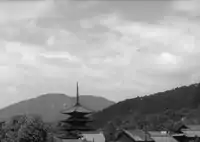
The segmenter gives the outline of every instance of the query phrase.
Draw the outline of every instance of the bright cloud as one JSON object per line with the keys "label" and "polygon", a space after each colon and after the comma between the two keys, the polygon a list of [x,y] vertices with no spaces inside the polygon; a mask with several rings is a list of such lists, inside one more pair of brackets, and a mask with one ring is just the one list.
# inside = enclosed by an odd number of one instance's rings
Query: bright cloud
{"label": "bright cloud", "polygon": [[71,55],[67,52],[54,52],[52,53],[48,53],[42,54],[43,57],[48,58],[55,58],[66,59],[72,62],[77,62],[80,60],[75,56]]}
{"label": "bright cloud", "polygon": [[169,53],[164,52],[164,53],[161,54],[158,59],[158,63],[165,65],[168,65],[173,64],[171,65],[175,64],[178,64],[178,57],[173,55]]}

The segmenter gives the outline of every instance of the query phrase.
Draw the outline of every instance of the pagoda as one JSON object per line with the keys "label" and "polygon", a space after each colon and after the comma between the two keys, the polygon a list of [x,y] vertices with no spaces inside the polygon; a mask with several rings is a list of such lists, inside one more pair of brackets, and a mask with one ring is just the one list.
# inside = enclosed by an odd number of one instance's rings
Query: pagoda
{"label": "pagoda", "polygon": [[61,113],[69,116],[67,119],[60,121],[60,134],[58,137],[62,139],[77,139],[81,138],[81,133],[84,132],[88,131],[92,131],[94,130],[90,125],[89,127],[88,123],[93,121],[91,117],[89,116],[91,115],[93,111],[85,107],[80,104],[79,96],[79,92],[78,83],[77,84],[76,102],[71,108],[69,108],[67,109],[62,111]]}

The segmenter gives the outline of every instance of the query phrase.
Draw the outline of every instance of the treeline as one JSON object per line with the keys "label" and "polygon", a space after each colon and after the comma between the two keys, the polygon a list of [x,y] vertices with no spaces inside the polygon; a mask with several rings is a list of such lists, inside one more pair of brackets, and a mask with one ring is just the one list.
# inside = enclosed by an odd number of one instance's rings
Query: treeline
{"label": "treeline", "polygon": [[54,141],[53,134],[53,129],[52,129],[50,124],[48,124],[44,123],[42,119],[38,116],[34,115],[17,115],[19,116],[15,116],[4,122],[1,122],[0,133],[0,141],[3,142],[52,142]]}

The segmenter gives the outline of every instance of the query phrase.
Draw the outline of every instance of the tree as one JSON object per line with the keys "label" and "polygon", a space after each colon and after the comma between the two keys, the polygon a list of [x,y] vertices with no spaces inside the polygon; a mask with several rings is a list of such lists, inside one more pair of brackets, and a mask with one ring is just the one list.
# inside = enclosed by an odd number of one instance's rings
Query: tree
{"label": "tree", "polygon": [[8,120],[2,128],[1,139],[2,137],[1,141],[10,142],[47,142],[48,136],[48,130],[45,124],[40,117],[31,115],[20,115],[12,117],[9,121]]}
{"label": "tree", "polygon": [[120,128],[122,124],[122,119],[121,121],[120,117],[116,117],[113,121],[113,125],[117,128]]}
{"label": "tree", "polygon": [[11,118],[11,119],[4,123],[6,124],[2,126],[1,140],[4,141],[9,142],[13,142],[17,140],[18,134],[19,133],[17,133],[20,128],[20,127],[25,121],[25,116],[22,116],[18,115]]}
{"label": "tree", "polygon": [[110,122],[105,126],[103,131],[106,139],[106,141],[111,141],[115,139],[115,135],[117,131],[117,129],[113,123],[111,122]]}
{"label": "tree", "polygon": [[26,121],[27,122],[20,126],[21,127],[18,132],[18,141],[21,142],[45,142],[47,139],[47,131],[45,127],[45,125],[41,119],[36,117],[29,117],[31,116],[27,117]]}
{"label": "tree", "polygon": [[193,101],[194,107],[198,107],[198,106],[200,103],[200,86],[199,84],[196,88],[194,97]]}

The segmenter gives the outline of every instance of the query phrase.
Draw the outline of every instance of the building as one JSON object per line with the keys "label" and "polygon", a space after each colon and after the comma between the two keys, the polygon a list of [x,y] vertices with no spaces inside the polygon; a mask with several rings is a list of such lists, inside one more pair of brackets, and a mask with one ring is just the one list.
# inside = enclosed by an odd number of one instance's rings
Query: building
{"label": "building", "polygon": [[70,116],[66,119],[61,121],[60,123],[61,125],[59,129],[59,133],[57,136],[62,139],[71,139],[76,140],[81,138],[82,136],[82,132],[85,132],[94,130],[88,123],[93,121],[91,117],[89,116],[93,111],[85,107],[80,104],[79,95],[79,91],[78,84],[77,82],[77,87],[76,102],[73,107],[70,108],[62,111],[62,114]]}
{"label": "building", "polygon": [[182,128],[178,130],[181,132],[174,134],[173,133],[173,137],[179,141],[180,142],[193,142],[200,141],[200,125],[185,125],[180,127]]}
{"label": "building", "polygon": [[184,129],[188,128],[185,124],[181,123],[179,123],[175,125],[174,128],[174,133],[182,133],[182,129]]}
{"label": "building", "polygon": [[150,136],[149,134],[142,130],[129,130],[131,129],[127,130],[123,129],[118,135],[116,139],[116,142],[154,142],[154,141]]}
{"label": "building", "polygon": [[122,130],[120,134],[117,137],[116,142],[178,142],[177,140],[168,133],[166,132],[168,131],[146,131],[146,132],[142,130]]}
{"label": "building", "polygon": [[83,140],[86,140],[88,142],[105,142],[105,138],[103,133],[100,131],[91,131],[89,132],[84,132],[82,133],[83,137]]}

